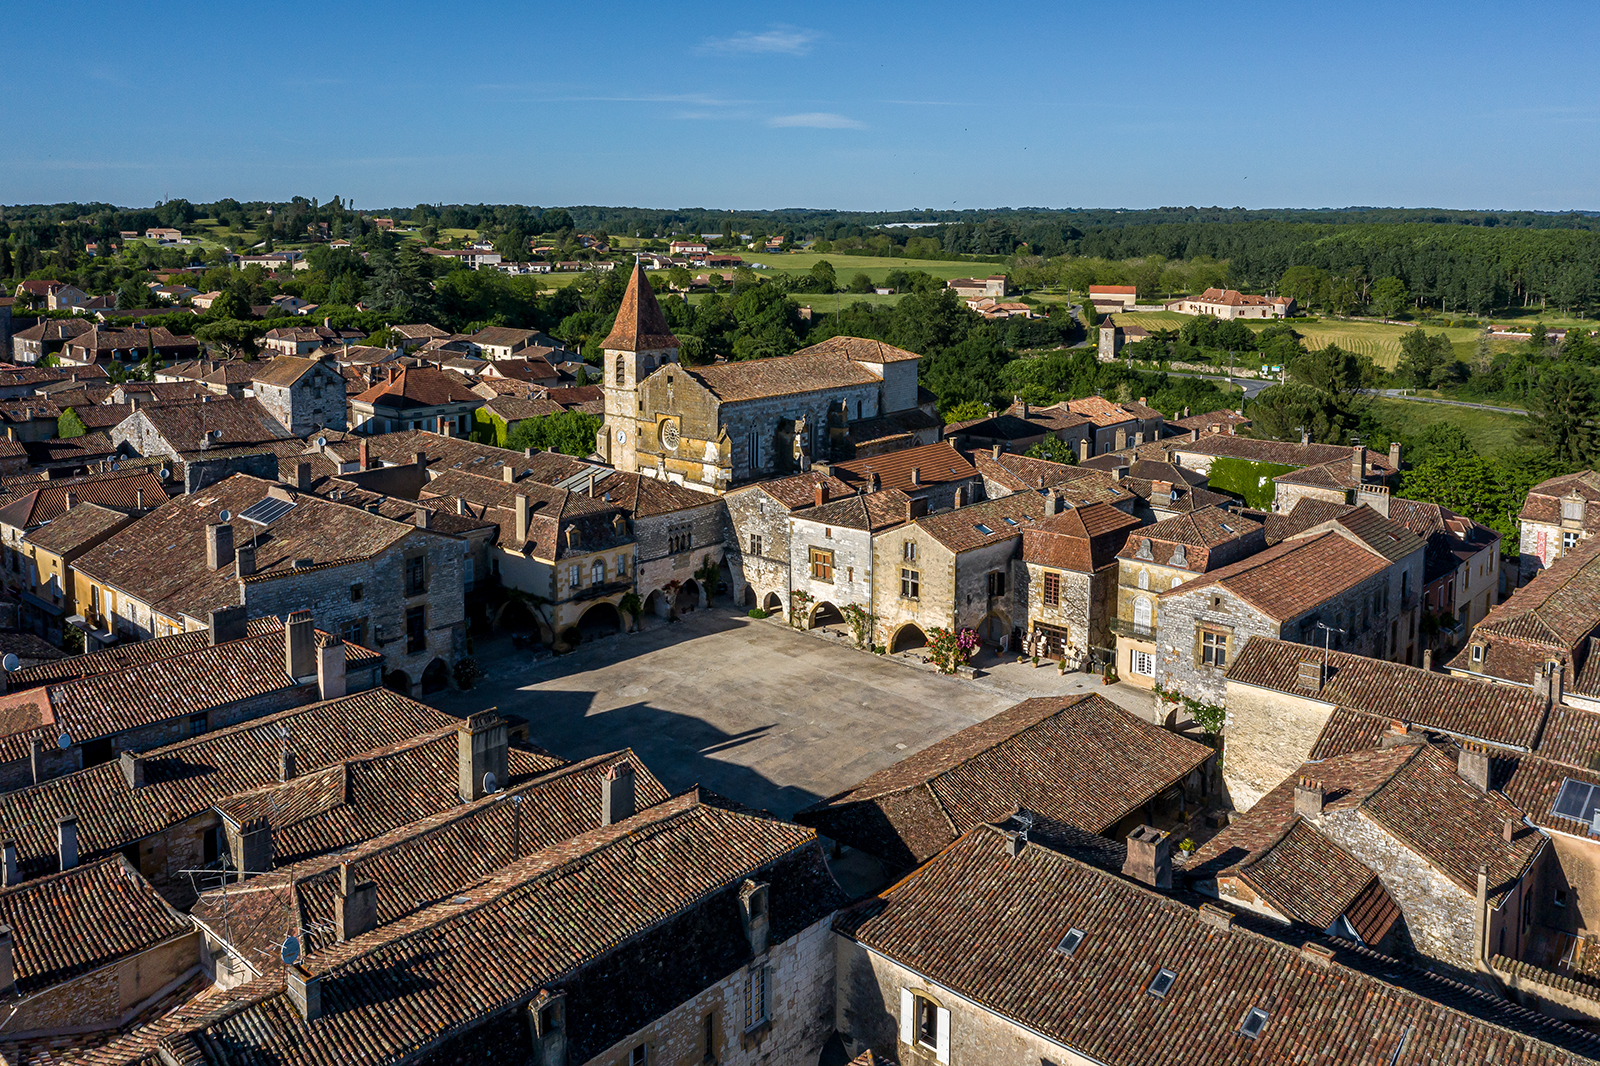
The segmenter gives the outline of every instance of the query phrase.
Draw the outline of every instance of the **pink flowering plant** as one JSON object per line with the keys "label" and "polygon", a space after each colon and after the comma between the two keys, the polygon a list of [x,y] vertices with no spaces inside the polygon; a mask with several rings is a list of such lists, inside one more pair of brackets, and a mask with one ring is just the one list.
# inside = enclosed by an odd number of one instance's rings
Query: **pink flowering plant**
{"label": "pink flowering plant", "polygon": [[979,647],[980,641],[977,632],[969,628],[954,630],[935,627],[928,632],[928,648],[931,660],[941,674],[953,674],[959,666],[965,664]]}

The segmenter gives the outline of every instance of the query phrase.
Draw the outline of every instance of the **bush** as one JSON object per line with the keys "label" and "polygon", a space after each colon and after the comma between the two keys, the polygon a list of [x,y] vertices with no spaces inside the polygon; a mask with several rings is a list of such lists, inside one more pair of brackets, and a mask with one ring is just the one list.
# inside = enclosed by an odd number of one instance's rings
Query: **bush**
{"label": "bush", "polygon": [[759,607],[755,607],[748,611],[748,617],[754,619],[765,619],[769,617],[769,612]]}
{"label": "bush", "polygon": [[483,670],[474,658],[468,657],[460,660],[456,663],[453,671],[457,685],[464,690],[471,690],[483,676]]}

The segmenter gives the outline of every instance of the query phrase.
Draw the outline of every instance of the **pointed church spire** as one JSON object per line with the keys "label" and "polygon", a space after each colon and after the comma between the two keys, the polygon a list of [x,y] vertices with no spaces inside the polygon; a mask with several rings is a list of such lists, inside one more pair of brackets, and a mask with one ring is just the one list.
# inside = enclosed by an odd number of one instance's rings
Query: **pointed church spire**
{"label": "pointed church spire", "polygon": [[651,287],[644,274],[642,263],[636,261],[613,328],[601,345],[602,349],[635,352],[679,348],[679,341],[672,333]]}

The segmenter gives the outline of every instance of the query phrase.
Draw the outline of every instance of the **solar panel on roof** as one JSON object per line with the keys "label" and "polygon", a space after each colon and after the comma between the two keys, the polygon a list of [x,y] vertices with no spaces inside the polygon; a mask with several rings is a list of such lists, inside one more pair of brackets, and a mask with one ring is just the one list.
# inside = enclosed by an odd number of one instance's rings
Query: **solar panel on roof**
{"label": "solar panel on roof", "polygon": [[1600,790],[1585,782],[1567,778],[1563,782],[1561,790],[1552,809],[1554,814],[1591,824],[1596,809],[1600,804]]}
{"label": "solar panel on roof", "polygon": [[280,519],[295,507],[296,503],[269,496],[240,512],[238,517],[258,525],[267,526]]}

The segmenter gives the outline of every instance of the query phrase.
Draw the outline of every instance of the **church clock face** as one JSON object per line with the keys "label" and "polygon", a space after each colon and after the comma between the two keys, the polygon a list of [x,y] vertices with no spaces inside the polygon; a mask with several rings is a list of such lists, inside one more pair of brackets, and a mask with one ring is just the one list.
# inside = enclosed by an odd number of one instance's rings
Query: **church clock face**
{"label": "church clock face", "polygon": [[620,444],[626,443],[627,435],[625,431],[619,430],[616,434],[616,441]]}
{"label": "church clock face", "polygon": [[680,441],[678,428],[675,421],[670,419],[663,422],[661,430],[661,439],[664,446],[670,449],[676,450]]}

